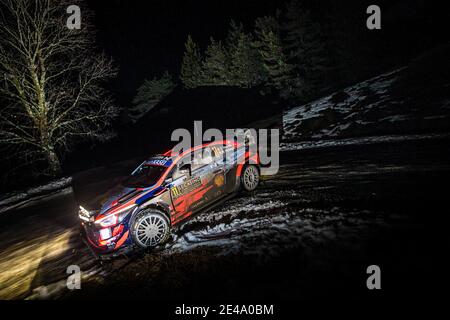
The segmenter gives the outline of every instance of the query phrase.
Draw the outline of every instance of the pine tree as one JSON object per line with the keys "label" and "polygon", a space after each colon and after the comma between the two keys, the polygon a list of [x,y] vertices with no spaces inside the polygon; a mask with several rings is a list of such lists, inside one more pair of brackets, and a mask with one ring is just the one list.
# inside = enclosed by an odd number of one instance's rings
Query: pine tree
{"label": "pine tree", "polygon": [[181,70],[181,74],[180,78],[185,88],[195,88],[201,84],[202,72],[202,60],[199,49],[196,44],[192,38],[189,34],[187,40],[185,44],[185,51],[182,64]]}
{"label": "pine tree", "polygon": [[216,41],[211,36],[211,43],[207,48],[205,54],[205,60],[203,63],[203,77],[202,79],[203,85],[210,85],[217,86],[230,85],[231,81],[229,71],[229,65],[228,56],[226,50],[223,45],[221,41]]}
{"label": "pine tree", "polygon": [[242,24],[237,24],[233,21],[230,22],[230,28],[226,42],[230,64],[230,73],[231,83],[237,86],[249,88],[258,85],[263,80],[263,69],[257,50],[252,45],[252,37],[244,32]]}
{"label": "pine tree", "polygon": [[253,44],[257,50],[261,58],[264,71],[265,86],[271,89],[275,89],[279,95],[285,98],[289,97],[291,77],[290,76],[291,67],[287,62],[286,56],[283,52],[279,23],[274,17],[259,17],[255,23],[255,40]]}
{"label": "pine tree", "polygon": [[231,20],[228,32],[225,43],[225,45],[230,55],[235,51],[238,44],[239,40],[244,33],[244,29],[242,23],[237,23],[233,20]]}
{"label": "pine tree", "polygon": [[284,40],[284,47],[288,58],[288,62],[293,66],[293,97],[298,100],[305,100],[314,95],[327,68],[326,48],[323,33],[320,25],[313,21],[310,11],[306,9],[297,1],[291,1],[286,8],[286,21],[283,26],[286,34]]}
{"label": "pine tree", "polygon": [[162,100],[169,94],[172,92],[175,86],[169,73],[167,71],[159,78],[154,78],[149,80],[145,80],[143,84],[139,88],[136,96],[133,101],[133,107],[129,109],[129,116],[133,123],[135,122],[153,108]]}

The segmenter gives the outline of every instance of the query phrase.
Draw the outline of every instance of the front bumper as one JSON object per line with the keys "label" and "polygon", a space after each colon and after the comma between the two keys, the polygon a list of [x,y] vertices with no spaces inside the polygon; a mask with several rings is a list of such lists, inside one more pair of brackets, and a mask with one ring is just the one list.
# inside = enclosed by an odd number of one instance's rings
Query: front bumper
{"label": "front bumper", "polygon": [[89,248],[92,253],[98,258],[98,256],[112,256],[112,257],[124,254],[132,249],[132,242],[130,238],[129,231],[125,224],[121,225],[122,224],[117,225],[116,227],[122,226],[122,231],[115,236],[110,238],[106,240],[102,240],[100,236],[100,231],[94,226],[90,223],[86,222],[81,222],[81,236],[83,240]]}
{"label": "front bumper", "polygon": [[81,238],[84,243],[88,248],[93,257],[97,260],[110,260],[130,253],[134,251],[134,247],[135,246],[131,245],[124,246],[114,251],[110,252],[100,252],[94,249],[94,248],[89,242],[83,229],[80,233]]}

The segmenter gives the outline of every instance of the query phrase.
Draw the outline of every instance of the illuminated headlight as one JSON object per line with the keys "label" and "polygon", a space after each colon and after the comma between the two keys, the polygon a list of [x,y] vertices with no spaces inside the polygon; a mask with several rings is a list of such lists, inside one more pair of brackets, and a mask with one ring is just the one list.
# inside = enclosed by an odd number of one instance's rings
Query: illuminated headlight
{"label": "illuminated headlight", "polygon": [[79,218],[82,220],[86,221],[90,221],[90,216],[91,218],[90,212],[81,206],[79,208]]}
{"label": "illuminated headlight", "polygon": [[118,218],[116,214],[113,214],[109,215],[94,222],[97,224],[101,226],[102,227],[108,227],[116,225],[118,222]]}
{"label": "illuminated headlight", "polygon": [[105,229],[100,229],[100,231],[99,231],[101,239],[104,240],[111,238],[112,235],[111,230],[110,228],[103,228]]}
{"label": "illuminated headlight", "polygon": [[105,216],[95,221],[95,223],[104,228],[114,226],[123,220],[128,214],[136,205],[134,204],[129,206],[128,206],[121,209],[117,211],[112,214]]}

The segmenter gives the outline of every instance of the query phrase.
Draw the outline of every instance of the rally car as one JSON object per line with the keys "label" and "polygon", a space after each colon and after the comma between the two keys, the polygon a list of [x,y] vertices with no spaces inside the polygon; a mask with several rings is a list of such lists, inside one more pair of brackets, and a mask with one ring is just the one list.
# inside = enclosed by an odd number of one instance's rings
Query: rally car
{"label": "rally car", "polygon": [[98,257],[114,256],[138,248],[147,248],[154,247],[168,240],[172,228],[185,221],[196,213],[203,211],[242,189],[250,192],[256,189],[260,180],[260,173],[258,153],[234,141],[223,140],[192,148],[175,156],[170,152],[150,158],[136,168],[127,179],[109,192],[107,200],[102,203],[101,208],[89,208],[80,206],[79,212],[84,240]]}

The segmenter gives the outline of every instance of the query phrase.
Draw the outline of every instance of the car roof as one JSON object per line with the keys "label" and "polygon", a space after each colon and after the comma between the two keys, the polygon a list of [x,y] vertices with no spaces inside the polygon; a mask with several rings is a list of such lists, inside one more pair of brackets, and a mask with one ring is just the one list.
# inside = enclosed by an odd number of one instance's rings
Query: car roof
{"label": "car roof", "polygon": [[[193,151],[196,149],[202,148],[210,146],[219,145],[226,145],[235,144],[237,143],[229,140],[217,140],[219,141],[215,141],[204,143],[204,144],[192,147],[176,157],[177,158],[187,154],[188,153]],[[172,151],[174,149],[171,149],[166,152],[158,156],[160,156],[171,157]]]}

